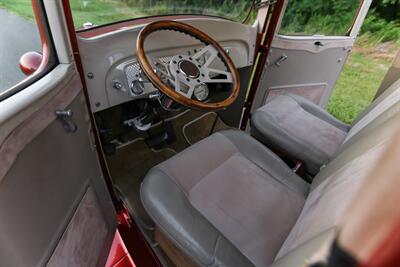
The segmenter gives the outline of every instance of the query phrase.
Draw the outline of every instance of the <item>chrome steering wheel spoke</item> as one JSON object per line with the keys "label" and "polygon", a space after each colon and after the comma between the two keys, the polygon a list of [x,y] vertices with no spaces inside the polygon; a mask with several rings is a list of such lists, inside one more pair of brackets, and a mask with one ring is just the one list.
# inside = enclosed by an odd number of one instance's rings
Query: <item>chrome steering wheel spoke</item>
{"label": "chrome steering wheel spoke", "polygon": [[168,64],[164,62],[157,58],[151,57],[149,57],[150,64],[151,64],[154,70],[154,72],[160,75],[160,74],[166,76],[164,77],[170,79],[171,77],[171,75],[168,68]]}
{"label": "chrome steering wheel spoke", "polygon": [[216,69],[215,67],[210,67],[217,58],[218,56],[218,50],[211,45],[208,45],[192,56],[188,55],[178,55],[173,57],[167,67],[170,71],[172,75],[172,79],[169,80],[175,86],[175,91],[188,98],[192,98],[194,92],[196,87],[210,83],[233,83],[232,74],[225,70]]}
{"label": "chrome steering wheel spoke", "polygon": [[193,54],[193,59],[197,60],[199,63],[201,59],[204,59],[204,64],[203,62],[202,67],[206,68],[216,59],[218,55],[218,51],[211,45],[207,45],[207,46],[203,48],[198,52],[194,55]]}
{"label": "chrome steering wheel spoke", "polygon": [[195,89],[195,87],[197,84],[197,83],[185,77],[185,75],[181,73],[176,73],[175,76],[175,83],[174,81],[175,89],[176,91],[185,96],[188,98],[191,98]]}
{"label": "chrome steering wheel spoke", "polygon": [[[223,70],[221,70],[210,68],[206,68],[205,71],[207,73],[205,78],[203,79],[205,83],[232,83],[232,77],[231,73]],[[213,78],[220,75],[224,75],[225,77],[223,78],[219,78],[221,77]]]}

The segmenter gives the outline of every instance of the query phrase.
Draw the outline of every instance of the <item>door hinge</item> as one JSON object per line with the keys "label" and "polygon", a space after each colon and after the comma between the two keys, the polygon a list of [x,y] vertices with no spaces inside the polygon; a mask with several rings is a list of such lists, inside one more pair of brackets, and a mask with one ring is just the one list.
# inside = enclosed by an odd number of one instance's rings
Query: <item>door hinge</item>
{"label": "door hinge", "polygon": [[259,9],[264,7],[269,6],[276,4],[277,0],[258,0],[257,2],[256,0],[255,7],[257,9]]}
{"label": "door hinge", "polygon": [[69,110],[56,110],[55,113],[57,117],[61,122],[65,131],[69,133],[73,133],[77,131],[78,127],[72,120],[73,113],[71,109],[67,109]]}
{"label": "door hinge", "polygon": [[258,52],[262,54],[267,54],[269,51],[269,46],[267,45],[260,45],[258,49]]}

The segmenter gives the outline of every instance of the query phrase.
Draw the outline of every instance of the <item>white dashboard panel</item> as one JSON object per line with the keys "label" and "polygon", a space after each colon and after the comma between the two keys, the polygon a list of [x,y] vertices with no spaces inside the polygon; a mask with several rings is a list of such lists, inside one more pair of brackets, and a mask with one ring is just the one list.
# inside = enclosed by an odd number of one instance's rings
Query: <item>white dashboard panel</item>
{"label": "white dashboard panel", "polygon": [[[143,94],[134,94],[130,89],[131,79],[137,75],[138,67],[136,60],[136,39],[143,25],[138,25],[90,38],[79,37],[78,41],[92,108],[94,113],[137,98],[144,98],[158,90],[149,83],[145,83]],[[252,65],[254,56],[254,46],[256,39],[257,29],[250,26],[218,18],[202,18],[186,19],[180,20],[196,27],[205,32],[218,41],[227,51],[235,64],[239,68]],[[168,58],[180,54],[185,54],[200,48],[198,41],[184,34],[172,31],[161,31],[149,36],[145,44],[147,53],[156,58]]]}

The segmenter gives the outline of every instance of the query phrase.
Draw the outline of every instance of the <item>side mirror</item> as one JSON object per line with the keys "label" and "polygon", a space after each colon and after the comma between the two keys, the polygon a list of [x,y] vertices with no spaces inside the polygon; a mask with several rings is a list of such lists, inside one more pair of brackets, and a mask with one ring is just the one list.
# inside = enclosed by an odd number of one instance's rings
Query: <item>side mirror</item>
{"label": "side mirror", "polygon": [[42,54],[38,52],[30,51],[31,52],[27,52],[22,55],[19,61],[19,67],[24,74],[28,76],[34,73],[39,67],[41,63],[43,58]]}

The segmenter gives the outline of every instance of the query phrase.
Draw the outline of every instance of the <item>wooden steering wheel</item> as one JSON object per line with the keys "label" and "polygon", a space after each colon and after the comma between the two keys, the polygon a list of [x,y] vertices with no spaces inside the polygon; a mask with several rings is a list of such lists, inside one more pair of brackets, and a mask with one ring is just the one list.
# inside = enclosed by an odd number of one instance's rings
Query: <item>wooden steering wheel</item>
{"label": "wooden steering wheel", "polygon": [[[206,34],[194,27],[180,22],[172,21],[156,21],[145,26],[141,31],[137,39],[137,56],[139,64],[151,83],[163,93],[173,100],[183,105],[191,108],[207,110],[217,110],[226,108],[234,102],[239,94],[240,86],[239,74],[232,60],[221,46],[213,39]],[[150,63],[144,49],[145,39],[152,33],[161,30],[173,30],[187,34],[199,40],[206,45],[203,49],[191,56],[187,55],[177,55],[172,58],[169,63],[165,63],[159,60],[152,60],[154,64]],[[193,98],[194,91],[209,83],[231,83],[232,87],[230,95],[222,101],[216,102],[203,102]],[[210,68],[210,65],[218,56],[229,71],[222,70],[214,68]],[[163,80],[161,76],[165,76]]]}

